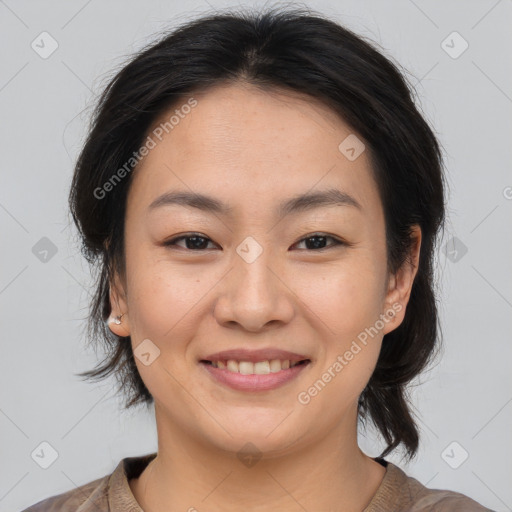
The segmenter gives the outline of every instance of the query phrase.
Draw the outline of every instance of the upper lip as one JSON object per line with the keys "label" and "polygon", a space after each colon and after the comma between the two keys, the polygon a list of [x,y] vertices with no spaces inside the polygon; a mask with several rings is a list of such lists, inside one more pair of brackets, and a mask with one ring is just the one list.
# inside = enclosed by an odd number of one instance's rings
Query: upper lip
{"label": "upper lip", "polygon": [[310,359],[303,355],[279,349],[271,348],[252,350],[244,349],[234,349],[213,353],[199,360],[204,360],[208,361],[231,360],[255,362],[267,360],[290,360],[291,362],[295,362]]}

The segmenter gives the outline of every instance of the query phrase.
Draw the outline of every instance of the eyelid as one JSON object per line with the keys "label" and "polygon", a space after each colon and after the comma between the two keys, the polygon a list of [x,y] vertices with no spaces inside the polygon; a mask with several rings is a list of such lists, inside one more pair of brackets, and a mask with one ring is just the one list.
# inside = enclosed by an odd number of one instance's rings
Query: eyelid
{"label": "eyelid", "polygon": [[[163,241],[163,245],[167,247],[175,246],[177,242],[178,242],[184,239],[191,238],[195,237],[202,238],[210,242],[215,243],[207,236],[197,232],[192,232],[190,233],[186,233],[170,239],[164,242]],[[184,247],[180,247],[180,248],[189,252],[203,252],[209,249],[191,250]]]}
{"label": "eyelid", "polygon": [[321,237],[333,240],[335,242],[326,247],[319,249],[304,249],[305,251],[310,252],[322,252],[332,248],[339,247],[337,246],[349,245],[340,238],[336,236],[321,232],[314,232],[303,237],[293,244],[294,246],[305,241],[310,238]]}
{"label": "eyelid", "polygon": [[[319,237],[329,238],[334,241],[334,243],[326,247],[319,249],[303,249],[308,252],[320,252],[332,248],[345,245],[346,246],[351,245],[342,239],[333,235],[321,232],[314,232],[304,236],[292,245],[294,246],[310,238]],[[171,247],[176,245],[176,243],[184,239],[195,237],[202,238],[215,244],[215,242],[205,235],[197,232],[193,232],[180,235],[164,242],[163,245],[167,247]],[[210,249],[200,249],[194,250],[183,247],[179,247],[189,252],[194,252],[201,253]]]}

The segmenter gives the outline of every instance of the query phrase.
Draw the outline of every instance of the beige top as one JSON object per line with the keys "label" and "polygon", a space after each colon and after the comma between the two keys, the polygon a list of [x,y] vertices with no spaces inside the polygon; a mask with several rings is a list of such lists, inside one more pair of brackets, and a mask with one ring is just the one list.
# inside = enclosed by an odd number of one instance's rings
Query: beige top
{"label": "beige top", "polygon": [[[123,458],[111,474],[90,482],[70,491],[42,500],[21,512],[143,512],[133,495],[128,482],[132,478],[137,478],[157,453],[153,453],[148,455]],[[444,490],[428,489],[415,479],[406,475],[399,467],[388,461],[376,457],[377,461],[387,468],[382,482],[370,503],[363,512],[484,512],[494,512],[462,494]]]}

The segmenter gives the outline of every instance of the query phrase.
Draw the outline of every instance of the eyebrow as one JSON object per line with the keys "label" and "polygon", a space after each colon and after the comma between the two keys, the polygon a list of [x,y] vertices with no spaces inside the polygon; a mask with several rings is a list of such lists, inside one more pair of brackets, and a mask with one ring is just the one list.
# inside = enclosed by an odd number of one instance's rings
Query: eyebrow
{"label": "eyebrow", "polygon": [[[362,207],[357,200],[348,194],[337,189],[328,189],[328,190],[316,192],[310,192],[298,195],[282,202],[278,207],[276,211],[276,216],[283,217],[295,213],[307,211],[322,207],[331,206],[352,206],[362,211]],[[199,209],[199,210],[224,216],[232,215],[233,211],[232,207],[217,199],[207,195],[186,191],[169,191],[156,198],[149,206],[147,210],[151,211],[164,206],[173,205],[177,205]]]}

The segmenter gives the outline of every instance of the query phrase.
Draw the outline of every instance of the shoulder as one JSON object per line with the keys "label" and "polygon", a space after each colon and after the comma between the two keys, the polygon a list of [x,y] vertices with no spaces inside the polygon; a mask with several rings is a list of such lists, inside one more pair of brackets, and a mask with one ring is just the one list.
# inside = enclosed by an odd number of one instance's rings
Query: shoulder
{"label": "shoulder", "polygon": [[412,496],[410,512],[424,512],[428,511],[437,512],[494,512],[490,509],[485,507],[476,501],[465,495],[454,491],[424,488],[419,495]]}
{"label": "shoulder", "polygon": [[386,475],[376,495],[365,512],[382,512],[390,510],[397,512],[494,512],[465,495],[454,491],[439,489],[430,489],[423,485],[417,480],[407,475],[397,466],[388,462]]}
{"label": "shoulder", "polygon": [[107,493],[110,474],[66,492],[44,499],[25,509],[21,512],[99,512],[109,512],[108,497]]}
{"label": "shoulder", "polygon": [[21,512],[113,512],[117,511],[126,512],[134,511],[142,512],[131,491],[129,480],[138,477],[141,472],[158,453],[154,452],[146,455],[128,457],[121,459],[113,472],[69,491],[42,500]]}

